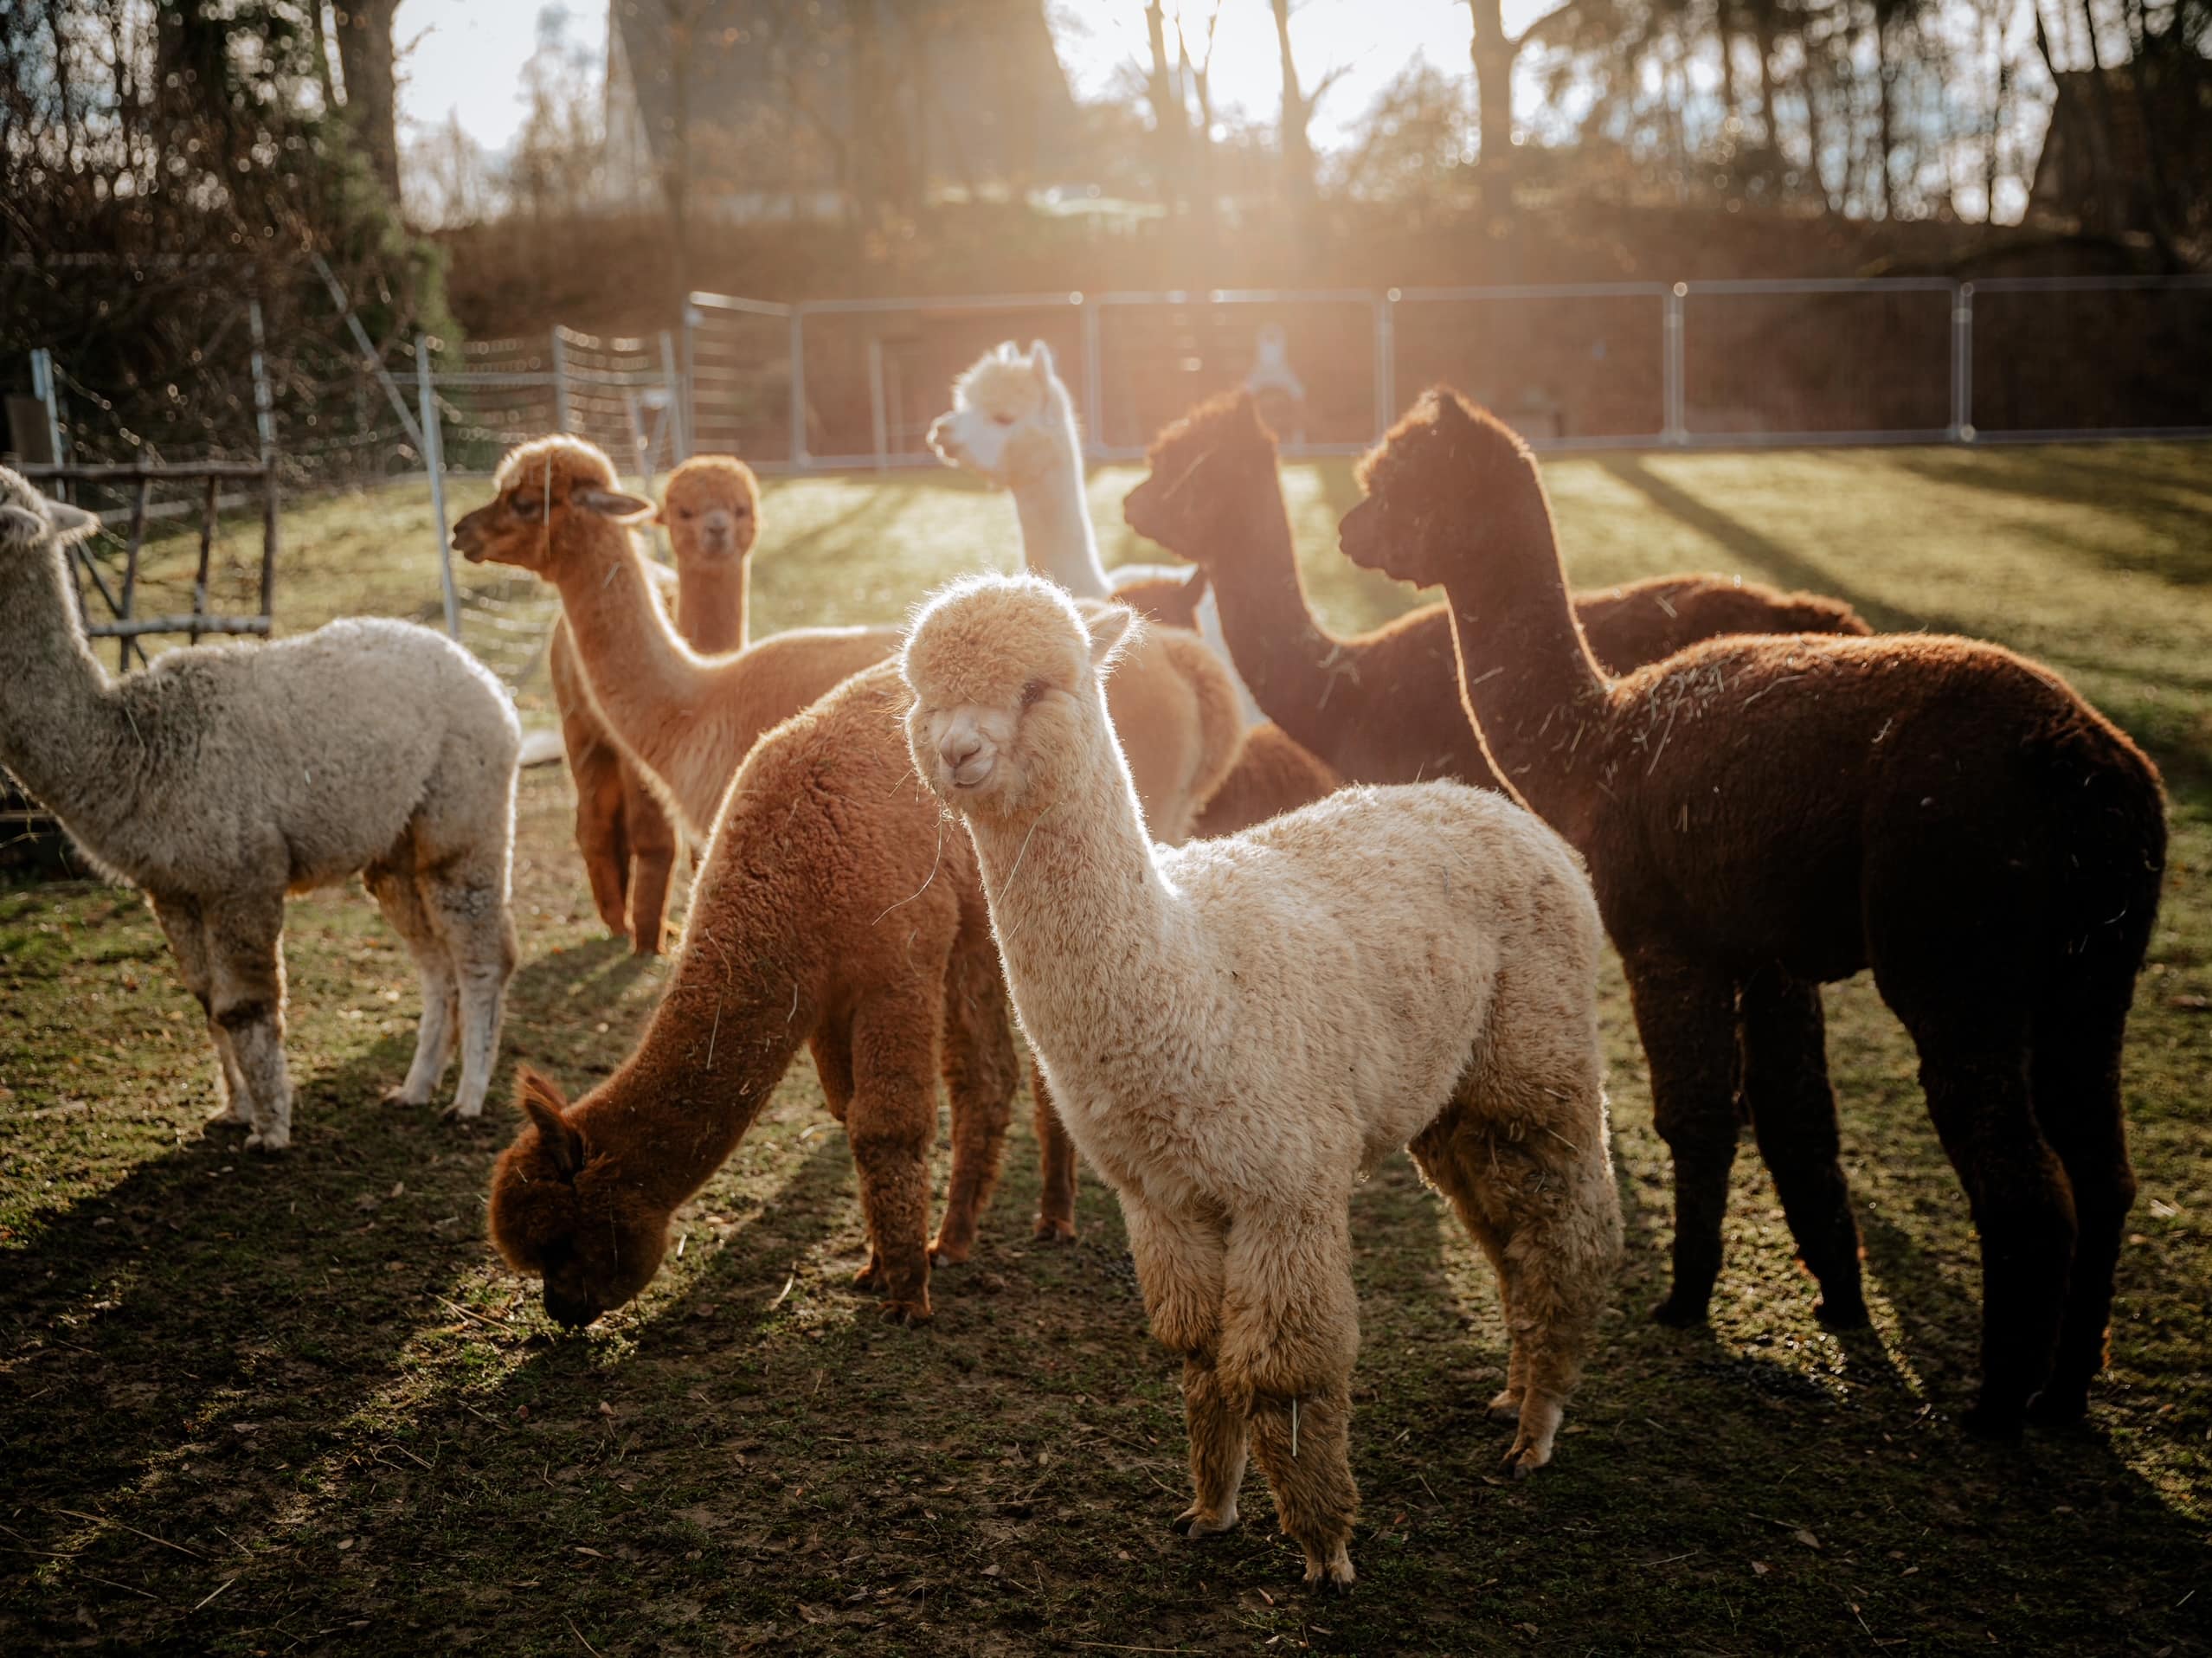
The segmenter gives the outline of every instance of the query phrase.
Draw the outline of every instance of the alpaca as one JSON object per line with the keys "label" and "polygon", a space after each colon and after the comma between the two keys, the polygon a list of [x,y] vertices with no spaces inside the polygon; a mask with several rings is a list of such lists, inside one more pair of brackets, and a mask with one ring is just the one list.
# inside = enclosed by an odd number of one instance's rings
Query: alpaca
{"label": "alpaca", "polygon": [[1626,973],[1650,1070],[1656,1125],[1675,1158],[1674,1288],[1656,1316],[1678,1325],[1703,1320],[1721,1258],[1721,1221],[1741,1100],[1829,1324],[1863,1322],[1857,1235],[1842,1173],[1817,986],[1866,967],[1915,1041],[1929,1110],[1967,1192],[1983,1247],[1982,1382],[1969,1430],[2016,1438],[2025,1420],[2078,1423],[2103,1356],[2116,1256],[2133,1192],[2119,1085],[2125,1023],[2158,903],[2166,834],[2160,778],[2134,745],[2050,670],[1993,646],[1959,639],[1778,637],[1711,640],[1616,680],[1598,668],[1567,603],[1535,460],[1509,428],[1443,388],[1428,395],[1361,466],[1366,498],[1342,521],[1341,544],[1354,561],[1419,585],[1443,585],[1463,662],[1512,661],[1511,675],[1465,674],[1463,695],[1488,752],[1514,792],[1584,852]]}
{"label": "alpaca", "polygon": [[427,1104],[460,1047],[462,1072],[451,1111],[472,1118],[481,1110],[496,1053],[504,993],[517,958],[508,904],[519,726],[503,690],[486,671],[443,636],[407,623],[379,620],[338,620],[303,637],[262,645],[181,648],[117,682],[96,662],[82,631],[64,549],[99,523],[78,509],[46,500],[16,473],[0,468],[0,656],[10,666],[0,703],[0,762],[57,816],[94,867],[142,888],[204,1013],[217,1061],[215,1123],[246,1124],[248,1147],[274,1153],[289,1146],[292,1093],[283,1047],[286,994],[281,939],[286,893],[339,883],[358,871],[415,957],[424,1003],[413,1063],[392,1101]]}
{"label": "alpaca", "polygon": [[[1333,634],[1311,614],[1301,583],[1278,473],[1276,445],[1249,394],[1235,393],[1206,402],[1161,433],[1150,449],[1150,476],[1124,499],[1129,526],[1206,570],[1219,595],[1230,649],[1262,706],[1293,738],[1349,781],[1387,784],[1443,776],[1481,787],[1498,784],[1462,707],[1451,627],[1442,604],[1418,608],[1370,633],[1348,638]],[[1602,664],[1632,668],[1720,633],[1798,632],[1864,634],[1870,630],[1845,604],[1711,575],[1662,576],[1573,600],[1591,651]],[[1511,678],[1510,657],[1487,660],[1488,672]],[[1547,519],[1526,526],[1549,548],[1552,530]]]}
{"label": "alpaca", "polygon": [[[998,1173],[1018,1073],[997,960],[972,848],[916,781],[899,723],[907,697],[891,663],[862,671],[761,739],[738,772],[708,848],[672,981],[637,1049],[614,1076],[571,1108],[544,1078],[524,1076],[520,1102],[530,1122],[501,1159],[492,1188],[491,1233],[511,1265],[543,1276],[547,1312],[576,1327],[635,1296],[657,1272],[671,1216],[731,1154],[801,1044],[811,1046],[827,1104],[850,1134],[871,1253],[858,1282],[884,1295],[884,1315],[901,1323],[929,1321],[930,1264],[965,1262]],[[1235,705],[1223,670],[1196,639],[1163,630],[1124,671],[1123,699],[1142,707],[1178,693],[1205,695],[1219,705],[1215,726],[1232,738]],[[1054,1153],[1049,1098],[1037,1097],[1049,1189],[1041,1235],[1072,1234],[1072,1152]],[[934,1244],[925,1229],[939,1072],[950,1102],[955,1150],[947,1206]],[[1206,762],[1216,774],[1228,764],[1225,740]]]}
{"label": "alpaca", "polygon": [[[954,382],[955,408],[931,425],[929,441],[946,464],[974,472],[1013,493],[1027,568],[1081,597],[1122,599],[1145,614],[1199,632],[1236,676],[1237,669],[1213,593],[1186,569],[1129,564],[1105,572],[1085,499],[1081,447],[1071,396],[1057,373],[1049,347],[1040,339],[1025,357],[1009,340],[978,360]],[[1250,733],[1246,754],[1225,783],[1222,800],[1208,803],[1196,832],[1205,835],[1232,832],[1318,799],[1341,783],[1336,769],[1307,752],[1287,733],[1269,723],[1241,678],[1234,679],[1240,708]]]}
{"label": "alpaca", "polygon": [[1621,1221],[1610,1166],[1596,1010],[1601,925],[1587,880],[1565,841],[1501,795],[1449,783],[1347,791],[1242,835],[1169,849],[1147,838],[1100,680],[1133,618],[1118,608],[1087,622],[1060,592],[1032,577],[957,582],[921,611],[899,661],[914,700],[906,724],[916,770],[968,826],[1015,1009],[1078,1146],[1118,1192],[1154,1335],[1183,1357],[1194,1500],[1175,1527],[1199,1536],[1232,1526],[1248,1443],[1273,1488],[1284,1529],[1304,1550],[1308,1582],[1351,1584],[1347,1543],[1357,1498],[1348,1464],[1349,1378],[1358,1339],[1347,1222],[1352,1189],[1387,1153],[1407,1144],[1496,1267],[1513,1340],[1508,1385],[1493,1407],[1519,1423],[1504,1465],[1518,1476],[1546,1463],[1618,1257]]}
{"label": "alpaca", "polygon": [[[577,799],[576,836],[598,912],[611,933],[630,938],[637,955],[657,954],[662,948],[667,894],[680,841],[673,826],[636,768],[626,760],[597,715],[564,617],[557,620],[549,654],[549,672]],[[669,532],[676,565],[674,576],[659,565],[647,565],[659,600],[675,589],[677,631],[698,653],[713,655],[743,649],[748,641],[747,604],[749,559],[759,524],[757,485],[749,468],[732,456],[701,454],[672,472],[655,522]]]}

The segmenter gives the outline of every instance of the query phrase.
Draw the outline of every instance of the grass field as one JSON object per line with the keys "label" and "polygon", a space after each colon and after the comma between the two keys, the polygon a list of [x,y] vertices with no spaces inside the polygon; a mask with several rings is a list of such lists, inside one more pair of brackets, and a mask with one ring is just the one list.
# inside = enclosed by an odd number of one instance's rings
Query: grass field
{"label": "grass field", "polygon": [[[1586,585],[1672,569],[1716,569],[1842,595],[1882,626],[1994,638],[2052,663],[2153,750],[2172,792],[2172,866],[2131,1036],[2127,1092],[2140,1183],[2092,1436],[1992,1450],[1956,1430],[1975,1371],[1979,1275],[1964,1202],[1926,1119],[1909,1046],[1863,978],[1829,992],[1830,1049],[1876,1326],[1862,1336],[1824,1333],[1757,1158],[1739,1158],[1715,1317],[1694,1334],[1651,1326],[1670,1229],[1666,1164],[1617,971],[1604,1005],[1629,1263],[1554,1466],[1521,1487],[1490,1474],[1508,1437],[1481,1414],[1506,1357],[1495,1296],[1476,1253],[1399,1157],[1354,1202],[1364,1325],[1354,1455],[1365,1499],[1351,1600],[1309,1597],[1255,1474],[1241,1532],[1194,1549],[1167,1530],[1186,1489],[1176,1367],[1149,1341],[1112,1199],[1087,1179],[1072,1247],[1031,1245],[1036,1167],[1026,1106],[975,1263],[939,1275],[932,1327],[888,1329],[845,1284],[864,1253],[850,1158],[803,1060],[743,1148],[682,1217],[683,1245],[644,1300],[579,1336],[561,1333],[483,1242],[482,1192],[515,1115],[502,1103],[473,1129],[375,1102],[410,1051],[415,989],[402,954],[357,890],[296,902],[289,935],[296,1149],[273,1162],[200,1134],[211,1064],[194,1007],[134,895],[86,883],[0,888],[0,1648],[226,1653],[1248,1652],[2212,1651],[2212,447],[1576,459],[1548,468],[1572,575]],[[755,628],[894,617],[941,575],[1018,556],[1008,504],[936,473],[794,481],[770,488]],[[505,1046],[581,1089],[625,1054],[667,969],[633,964],[593,922],[559,768],[525,774],[515,890],[524,954]],[[293,629],[353,609],[428,614],[438,598],[427,503],[405,487],[291,512],[280,616]],[[1332,622],[1360,627],[1414,601],[1334,553],[1349,470],[1326,465],[1288,474],[1309,582]],[[1116,504],[1134,474],[1108,471],[1092,486],[1109,561],[1130,555]]]}

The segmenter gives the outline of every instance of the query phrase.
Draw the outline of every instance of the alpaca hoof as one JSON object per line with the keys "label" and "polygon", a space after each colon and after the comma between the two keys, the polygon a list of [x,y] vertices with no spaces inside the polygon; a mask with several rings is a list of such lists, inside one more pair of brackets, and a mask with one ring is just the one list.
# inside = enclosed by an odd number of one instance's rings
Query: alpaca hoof
{"label": "alpaca hoof", "polygon": [[2017,1446],[2024,1439],[2024,1411],[2020,1406],[1996,1407],[1984,1403],[1977,1404],[1965,1413],[1962,1420],[1962,1429],[1970,1436],[1992,1443]]}
{"label": "alpaca hoof", "polygon": [[281,1153],[288,1149],[291,1139],[288,1127],[280,1127],[248,1134],[244,1143],[246,1150],[272,1154]]}
{"label": "alpaca hoof", "polygon": [[429,1102],[427,1097],[418,1097],[410,1094],[404,1086],[395,1086],[385,1090],[379,1097],[379,1104],[384,1108],[416,1107],[426,1105]]}
{"label": "alpaca hoof", "polygon": [[1517,1439],[1499,1464],[1501,1473],[1517,1481],[1526,1479],[1537,1469],[1548,1465],[1552,1456],[1549,1447],[1528,1439]]}
{"label": "alpaca hoof", "polygon": [[888,1282],[879,1261],[871,1256],[871,1259],[856,1272],[852,1281],[854,1288],[865,1291],[879,1291],[886,1288]]}
{"label": "alpaca hoof", "polygon": [[910,1327],[922,1326],[932,1321],[933,1313],[927,1302],[918,1303],[892,1300],[882,1303],[880,1312],[884,1322]]}
{"label": "alpaca hoof", "polygon": [[1195,1541],[1231,1532],[1239,1525],[1238,1514],[1233,1507],[1225,1515],[1216,1515],[1194,1504],[1171,1520],[1171,1531]]}
{"label": "alpaca hoof", "polygon": [[1057,1244],[1072,1242],[1077,1235],[1073,1220],[1039,1216],[1036,1221],[1033,1231],[1033,1240],[1040,1243]]}
{"label": "alpaca hoof", "polygon": [[440,1114],[440,1121],[447,1122],[460,1121],[473,1121],[481,1116],[483,1107],[480,1102],[466,1105],[456,1100],[446,1107]]}
{"label": "alpaca hoof", "polygon": [[203,1127],[204,1132],[250,1128],[250,1120],[227,1104],[216,1109],[204,1118]]}
{"label": "alpaca hoof", "polygon": [[1521,1403],[1520,1397],[1508,1389],[1501,1391],[1490,1399],[1486,1407],[1487,1420],[1501,1424],[1517,1424],[1521,1415]]}
{"label": "alpaca hoof", "polygon": [[2027,1411],[2027,1421],[2041,1430],[2086,1437],[2090,1433],[2086,1391],[2046,1389],[2030,1402]]}
{"label": "alpaca hoof", "polygon": [[1664,1327],[1676,1328],[1691,1328],[1706,1323],[1707,1319],[1707,1302],[1702,1298],[1693,1301],[1677,1293],[1670,1295],[1654,1308],[1650,1315],[1653,1321]]}
{"label": "alpaca hoof", "polygon": [[1871,1324],[1870,1315],[1862,1298],[1855,1296],[1847,1301],[1840,1297],[1824,1297],[1815,1305],[1814,1313],[1817,1321],[1824,1327],[1836,1330],[1862,1329]]}
{"label": "alpaca hoof", "polygon": [[1304,1579],[1306,1584],[1325,1595],[1345,1596],[1351,1594],[1356,1576],[1346,1551],[1341,1546],[1327,1561],[1319,1561],[1309,1556]]}
{"label": "alpaca hoof", "polygon": [[968,1263],[972,1251],[972,1244],[968,1243],[949,1243],[941,1242],[931,1247],[929,1253],[933,1267],[961,1266]]}

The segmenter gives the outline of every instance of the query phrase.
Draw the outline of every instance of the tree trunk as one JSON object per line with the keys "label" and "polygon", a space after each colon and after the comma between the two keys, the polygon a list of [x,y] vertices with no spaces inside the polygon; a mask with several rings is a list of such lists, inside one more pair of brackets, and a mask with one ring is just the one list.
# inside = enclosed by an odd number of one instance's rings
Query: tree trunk
{"label": "tree trunk", "polygon": [[1150,0],[1144,12],[1152,61],[1147,91],[1154,112],[1155,168],[1160,199],[1172,211],[1186,184],[1185,169],[1187,157],[1188,119],[1182,93],[1167,55],[1164,17],[1161,0]]}
{"label": "tree trunk", "polygon": [[1468,0],[1474,23],[1470,51],[1477,87],[1479,147],[1478,164],[1485,173],[1495,177],[1509,171],[1513,164],[1512,74],[1519,45],[1507,35],[1502,22],[1501,0]]}
{"label": "tree trunk", "polygon": [[1280,62],[1281,106],[1279,141],[1286,198],[1295,215],[1302,215],[1312,207],[1315,197],[1315,162],[1308,131],[1311,111],[1299,83],[1289,34],[1289,0],[1272,0]]}
{"label": "tree trunk", "polygon": [[395,86],[392,24],[399,0],[349,0],[336,14],[339,21],[338,44],[344,78],[346,113],[372,171],[393,203],[400,200],[395,117]]}
{"label": "tree trunk", "polygon": [[1872,6],[1876,63],[1875,90],[1878,100],[1878,124],[1880,199],[1884,221],[1895,218],[1896,198],[1891,167],[1894,144],[1892,94],[1894,73],[1887,26],[1879,4]]}

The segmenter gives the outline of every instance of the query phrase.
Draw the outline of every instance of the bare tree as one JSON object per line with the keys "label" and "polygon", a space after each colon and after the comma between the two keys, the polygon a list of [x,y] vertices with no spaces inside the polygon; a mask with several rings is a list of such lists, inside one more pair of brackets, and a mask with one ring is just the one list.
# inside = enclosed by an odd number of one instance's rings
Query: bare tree
{"label": "bare tree", "polygon": [[336,13],[338,43],[344,87],[344,111],[373,173],[393,203],[400,199],[393,22],[399,0],[348,0]]}

